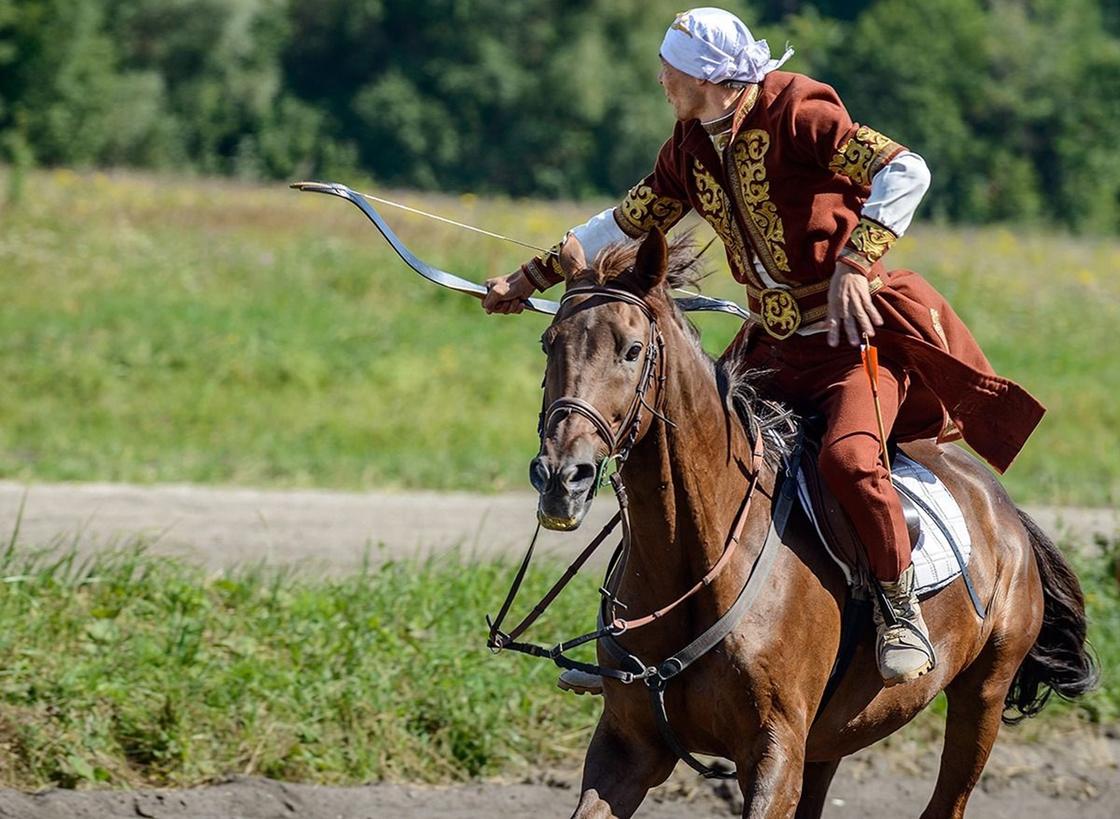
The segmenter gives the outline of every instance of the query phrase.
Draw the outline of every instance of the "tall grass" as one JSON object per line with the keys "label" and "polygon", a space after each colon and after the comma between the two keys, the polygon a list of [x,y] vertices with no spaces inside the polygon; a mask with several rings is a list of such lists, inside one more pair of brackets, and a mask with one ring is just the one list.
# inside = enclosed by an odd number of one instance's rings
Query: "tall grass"
{"label": "tall grass", "polygon": [[[547,320],[541,316],[485,317],[474,300],[428,286],[406,268],[356,210],[341,201],[268,187],[174,177],[86,174],[62,170],[28,173],[24,199],[0,213],[0,477],[28,480],[117,480],[354,487],[392,486],[497,490],[525,485],[525,466],[535,449],[535,423],[543,363],[537,339]],[[1100,239],[1076,240],[1001,229],[957,230],[918,226],[891,252],[891,263],[921,270],[946,293],[979,337],[997,369],[1027,385],[1051,411],[1006,481],[1019,501],[1106,504],[1120,499],[1120,367],[1115,364],[1114,328],[1120,323],[1120,282],[1109,273],[1120,264],[1120,242]],[[547,246],[569,226],[600,207],[399,194],[411,203]],[[523,250],[386,210],[405,242],[427,260],[475,280],[515,268]],[[709,350],[720,351],[737,328],[728,316],[699,318]],[[742,299],[714,249],[709,291]]]}
{"label": "tall grass", "polygon": [[[392,779],[439,782],[500,773],[571,756],[583,741],[595,704],[564,697],[553,685],[555,668],[487,652],[483,614],[498,604],[510,571],[502,564],[472,564],[465,571],[452,556],[425,563],[388,564],[337,580],[309,580],[274,571],[247,570],[231,575],[206,575],[202,570],[133,549],[80,562],[72,555],[4,559],[0,606],[0,785],[24,788],[88,783],[188,785],[231,773],[255,773],[282,779],[329,783]],[[558,603],[550,623],[594,625],[593,588]],[[527,593],[543,593],[545,577],[532,575]]]}
{"label": "tall grass", "polygon": [[[452,556],[426,562],[387,563],[341,579],[320,579],[258,569],[218,575],[134,548],[81,561],[72,553],[20,554],[8,549],[0,561],[0,785],[18,787],[144,784],[190,785],[232,773],[256,773],[287,780],[339,783],[387,779],[440,782],[514,773],[582,755],[599,708],[598,700],[561,694],[553,685],[556,670],[550,663],[517,655],[491,656],[484,647],[484,612],[494,612],[513,570],[507,563],[460,563]],[[1084,720],[1113,724],[1120,716],[1120,596],[1113,573],[1114,547],[1081,567],[1091,619],[1090,635],[1105,667],[1103,688],[1077,704],[1052,704],[1034,724],[1064,726]],[[533,631],[540,640],[557,639],[593,625],[597,593],[594,579],[575,582]],[[528,576],[524,599],[543,592],[560,567],[543,565]]]}

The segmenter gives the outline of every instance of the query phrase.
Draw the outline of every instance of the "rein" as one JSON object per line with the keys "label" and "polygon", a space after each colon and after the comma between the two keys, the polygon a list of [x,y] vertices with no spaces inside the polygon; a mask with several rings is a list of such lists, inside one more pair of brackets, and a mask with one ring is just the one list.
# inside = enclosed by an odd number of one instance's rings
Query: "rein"
{"label": "rein", "polygon": [[[647,664],[623,648],[616,640],[621,635],[660,620],[710,584],[727,567],[738,548],[762,470],[764,450],[762,431],[754,428],[749,484],[721,555],[704,577],[673,601],[645,615],[627,620],[615,615],[616,607],[626,607],[616,596],[631,545],[629,502],[620,474],[641,430],[644,408],[670,426],[674,425],[660,412],[665,382],[664,340],[650,306],[630,292],[612,288],[585,286],[567,291],[560,306],[574,296],[583,295],[632,304],[641,310],[651,325],[644,364],[631,405],[617,431],[593,405],[579,398],[562,396],[542,411],[538,431],[543,438],[558,420],[575,412],[589,420],[608,449],[592,491],[600,485],[605,464],[614,459],[618,467],[609,479],[620,509],[522,620],[507,632],[501,629],[530,565],[541,526],[537,528],[496,618],[486,617],[489,630],[487,645],[494,653],[509,650],[552,660],[560,668],[587,672],[628,684],[642,679],[650,690],[657,720],[666,741],[682,760],[706,777],[729,778],[735,775],[707,767],[694,758],[680,744],[670,728],[664,704],[664,690],[669,681],[718,644],[731,631],[761,589],[774,562],[779,536],[793,499],[786,480],[772,517],[771,530],[735,602],[717,621],[683,649],[658,664]],[[517,640],[544,612],[619,523],[622,527],[622,537],[609,563],[601,593],[603,597],[596,630],[547,647]],[[628,668],[613,668],[577,661],[565,653],[585,643],[602,640],[609,654]],[[659,389],[653,407],[645,400],[656,376]]]}

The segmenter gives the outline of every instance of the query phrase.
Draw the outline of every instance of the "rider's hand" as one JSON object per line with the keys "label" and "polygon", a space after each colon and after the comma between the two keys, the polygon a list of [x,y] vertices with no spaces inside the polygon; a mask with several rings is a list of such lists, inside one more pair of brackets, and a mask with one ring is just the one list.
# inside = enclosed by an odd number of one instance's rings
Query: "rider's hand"
{"label": "rider's hand", "polygon": [[485,282],[487,292],[482,302],[482,307],[489,313],[517,314],[523,311],[525,307],[524,302],[535,292],[535,287],[521,269],[509,274],[489,279]]}
{"label": "rider's hand", "polygon": [[830,284],[828,300],[828,344],[834,347],[839,344],[841,322],[851,345],[858,346],[863,333],[874,337],[874,327],[883,325],[883,320],[872,302],[868,278],[844,263],[837,262]]}

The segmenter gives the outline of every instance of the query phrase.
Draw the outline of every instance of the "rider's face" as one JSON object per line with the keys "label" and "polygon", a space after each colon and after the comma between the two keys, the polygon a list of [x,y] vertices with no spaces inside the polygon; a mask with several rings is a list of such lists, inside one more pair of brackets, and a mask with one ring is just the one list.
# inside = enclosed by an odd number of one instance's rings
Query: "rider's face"
{"label": "rider's face", "polygon": [[661,68],[658,74],[658,82],[663,87],[667,100],[672,107],[678,120],[683,121],[696,118],[704,103],[704,99],[701,88],[703,81],[693,77],[677,69],[661,58]]}

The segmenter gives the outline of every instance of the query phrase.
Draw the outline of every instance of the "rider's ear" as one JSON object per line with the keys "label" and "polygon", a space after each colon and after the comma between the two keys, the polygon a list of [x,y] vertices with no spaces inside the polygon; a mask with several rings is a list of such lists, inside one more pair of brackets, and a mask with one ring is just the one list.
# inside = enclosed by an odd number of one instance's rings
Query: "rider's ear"
{"label": "rider's ear", "polygon": [[640,285],[644,292],[648,292],[659,286],[665,279],[667,268],[668,249],[665,237],[661,230],[655,227],[651,229],[641,244],[636,256],[634,271]]}

